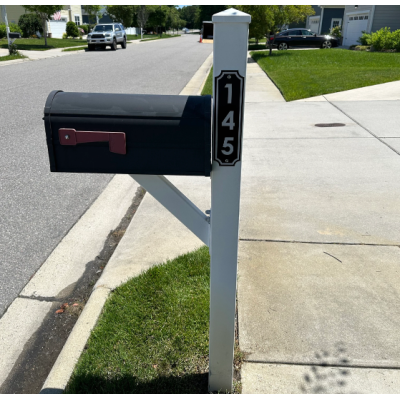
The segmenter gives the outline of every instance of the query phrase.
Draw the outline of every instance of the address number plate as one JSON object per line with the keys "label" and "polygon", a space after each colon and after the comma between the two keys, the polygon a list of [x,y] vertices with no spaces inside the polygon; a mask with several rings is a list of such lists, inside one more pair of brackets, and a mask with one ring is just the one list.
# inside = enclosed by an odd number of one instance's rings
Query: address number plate
{"label": "address number plate", "polygon": [[214,86],[215,92],[215,104],[216,102],[214,117],[214,159],[221,166],[234,166],[241,158],[242,115],[243,109],[243,93],[244,77],[241,76],[238,71],[221,71],[221,74],[215,78]]}

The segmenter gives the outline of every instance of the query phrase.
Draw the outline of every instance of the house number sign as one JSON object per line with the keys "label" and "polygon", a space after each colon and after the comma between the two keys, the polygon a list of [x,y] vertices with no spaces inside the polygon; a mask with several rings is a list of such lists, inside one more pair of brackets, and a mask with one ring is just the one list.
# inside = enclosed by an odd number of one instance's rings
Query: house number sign
{"label": "house number sign", "polygon": [[236,71],[221,71],[221,74],[215,78],[214,86],[215,92],[215,102],[216,100],[214,119],[214,159],[221,166],[234,166],[238,160],[240,162],[241,152],[242,119],[243,101],[243,90],[244,78]]}

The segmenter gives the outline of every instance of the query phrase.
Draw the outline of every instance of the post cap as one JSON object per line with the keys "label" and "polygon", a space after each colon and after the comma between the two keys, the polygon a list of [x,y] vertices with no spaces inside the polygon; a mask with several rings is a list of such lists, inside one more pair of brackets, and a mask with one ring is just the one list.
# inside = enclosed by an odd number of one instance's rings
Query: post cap
{"label": "post cap", "polygon": [[250,23],[251,21],[251,16],[248,14],[233,8],[228,9],[213,15],[212,18],[213,23],[218,22],[246,23]]}

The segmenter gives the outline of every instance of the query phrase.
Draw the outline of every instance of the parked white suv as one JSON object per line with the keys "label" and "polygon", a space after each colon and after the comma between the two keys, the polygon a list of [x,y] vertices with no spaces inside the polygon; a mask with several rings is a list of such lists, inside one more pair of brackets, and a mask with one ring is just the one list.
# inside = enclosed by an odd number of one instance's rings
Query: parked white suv
{"label": "parked white suv", "polygon": [[127,48],[126,47],[126,33],[123,26],[117,23],[111,23],[107,24],[100,24],[96,25],[92,32],[89,33],[87,37],[88,45],[88,50],[90,51],[94,50],[96,45],[100,46],[104,48],[109,45],[113,51],[117,49],[117,44],[120,44],[123,49]]}

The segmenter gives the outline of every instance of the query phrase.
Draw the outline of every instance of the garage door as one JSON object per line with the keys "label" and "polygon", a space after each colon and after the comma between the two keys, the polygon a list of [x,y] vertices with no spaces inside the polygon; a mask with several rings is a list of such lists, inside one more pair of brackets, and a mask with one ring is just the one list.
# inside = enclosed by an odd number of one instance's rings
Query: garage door
{"label": "garage door", "polygon": [[360,37],[362,35],[362,31],[366,31],[368,24],[368,15],[356,15],[354,16],[350,16],[348,22],[347,21],[346,37],[344,38],[343,45],[350,46],[355,44],[359,44],[357,41]]}
{"label": "garage door", "polygon": [[64,21],[58,21],[51,20],[49,23],[50,32],[52,33],[52,37],[55,38],[62,38],[64,32],[65,34],[66,30],[66,22]]}

